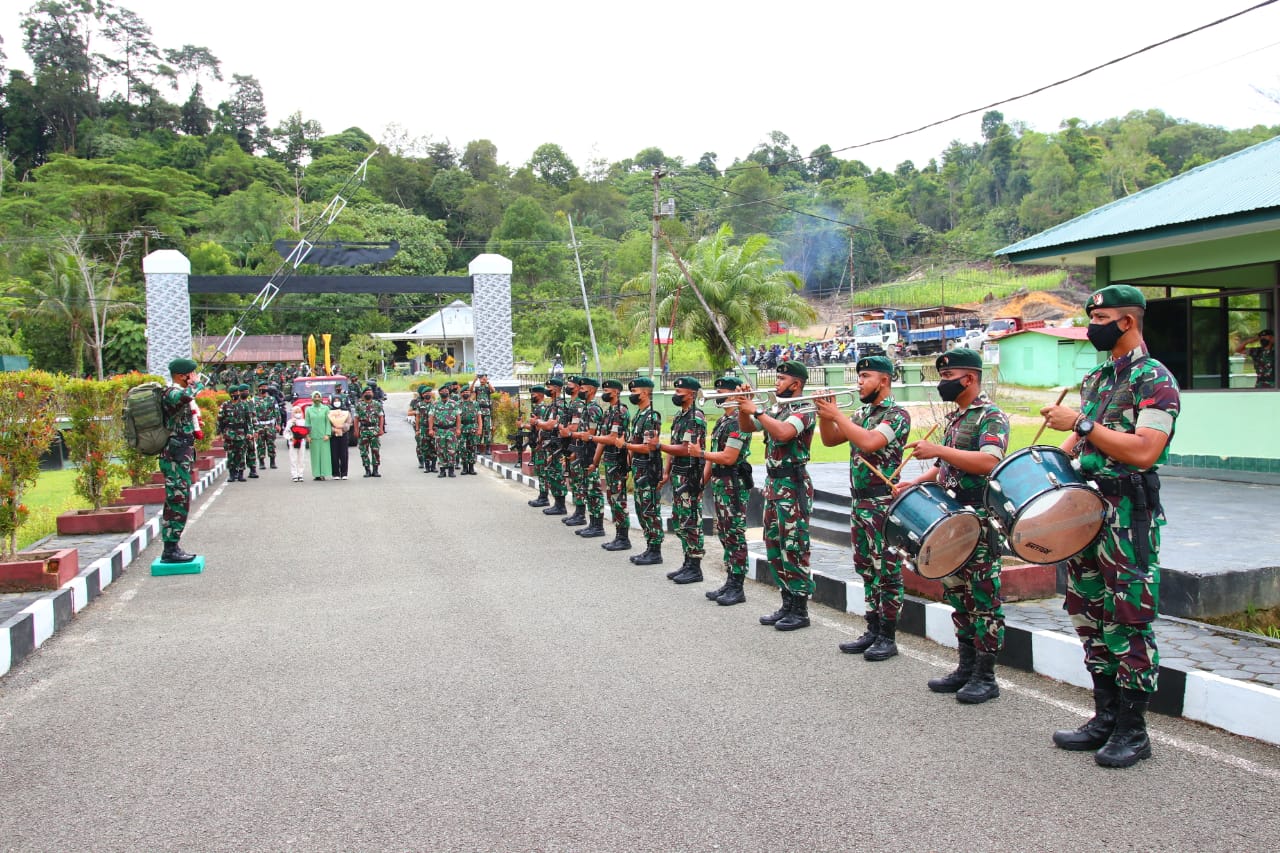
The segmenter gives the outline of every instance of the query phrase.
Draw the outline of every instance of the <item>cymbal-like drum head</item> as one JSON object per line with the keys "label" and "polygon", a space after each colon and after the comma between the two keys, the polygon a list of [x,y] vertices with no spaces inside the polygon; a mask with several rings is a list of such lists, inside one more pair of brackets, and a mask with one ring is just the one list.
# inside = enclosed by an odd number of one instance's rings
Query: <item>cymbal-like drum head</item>
{"label": "cymbal-like drum head", "polygon": [[1097,536],[1103,523],[1105,502],[1097,493],[1088,488],[1067,487],[1045,492],[1029,501],[1017,515],[1009,536],[1009,548],[1015,555],[1031,563],[1046,564],[1069,559],[1084,550]]}
{"label": "cymbal-like drum head", "polygon": [[982,531],[982,525],[977,515],[971,512],[963,512],[949,515],[930,528],[920,551],[915,560],[915,569],[918,574],[928,579],[940,579],[956,572],[974,554]]}

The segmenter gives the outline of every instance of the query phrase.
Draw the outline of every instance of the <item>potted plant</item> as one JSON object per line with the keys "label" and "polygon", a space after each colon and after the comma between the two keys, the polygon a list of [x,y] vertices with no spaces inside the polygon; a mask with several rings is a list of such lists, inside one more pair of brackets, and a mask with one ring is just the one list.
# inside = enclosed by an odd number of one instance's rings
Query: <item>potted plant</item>
{"label": "potted plant", "polygon": [[75,549],[17,552],[17,531],[28,512],[23,500],[24,492],[39,478],[39,458],[54,439],[58,409],[59,384],[57,378],[43,371],[24,371],[0,373],[0,399],[5,402],[0,408],[0,591],[19,591],[58,588],[78,573],[78,559]]}
{"label": "potted plant", "polygon": [[71,427],[64,436],[69,452],[78,469],[75,485],[75,492],[90,504],[90,508],[62,513],[57,520],[57,530],[60,535],[77,535],[116,532],[131,532],[141,527],[145,520],[143,505],[137,504],[112,507],[106,506],[120,497],[120,481],[124,468],[116,459],[123,446],[120,420],[117,414],[123,404],[125,386],[117,380],[102,381],[73,379],[64,383],[62,396]]}
{"label": "potted plant", "polygon": [[217,459],[210,455],[214,440],[214,436],[220,404],[228,398],[227,394],[209,389],[198,392],[195,401],[199,410],[199,425],[200,433],[195,442],[197,461],[197,470],[204,471],[211,470]]}

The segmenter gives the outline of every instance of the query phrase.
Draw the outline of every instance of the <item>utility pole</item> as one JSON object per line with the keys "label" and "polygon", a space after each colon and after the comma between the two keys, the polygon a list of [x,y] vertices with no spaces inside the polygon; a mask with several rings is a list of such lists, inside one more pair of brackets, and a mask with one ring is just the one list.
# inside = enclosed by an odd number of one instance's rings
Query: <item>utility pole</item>
{"label": "utility pole", "polygon": [[656,301],[658,266],[660,203],[659,199],[660,179],[666,174],[660,169],[655,169],[652,176],[653,184],[653,207],[651,237],[650,309],[649,316],[649,377],[653,378],[655,365],[655,343],[657,327],[656,322]]}

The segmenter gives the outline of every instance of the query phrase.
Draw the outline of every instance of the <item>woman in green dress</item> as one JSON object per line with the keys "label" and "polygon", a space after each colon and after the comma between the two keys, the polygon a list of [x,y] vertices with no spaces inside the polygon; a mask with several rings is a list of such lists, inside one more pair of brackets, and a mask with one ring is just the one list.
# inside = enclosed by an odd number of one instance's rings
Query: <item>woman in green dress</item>
{"label": "woman in green dress", "polygon": [[314,480],[321,482],[332,475],[331,458],[329,443],[331,436],[331,427],[328,415],[330,408],[323,404],[321,394],[315,391],[312,396],[312,403],[305,411],[305,421],[309,430],[308,434],[311,470]]}

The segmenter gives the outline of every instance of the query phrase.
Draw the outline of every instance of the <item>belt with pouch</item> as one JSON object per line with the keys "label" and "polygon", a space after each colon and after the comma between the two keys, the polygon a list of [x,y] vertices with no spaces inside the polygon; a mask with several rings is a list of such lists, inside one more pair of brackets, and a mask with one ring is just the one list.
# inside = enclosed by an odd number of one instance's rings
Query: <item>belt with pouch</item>
{"label": "belt with pouch", "polygon": [[782,465],[784,466],[766,467],[766,479],[776,479],[786,477],[800,479],[804,477],[806,473],[806,467],[803,465]]}
{"label": "belt with pouch", "polygon": [[888,485],[882,483],[878,483],[862,488],[853,490],[853,500],[882,498],[891,495],[892,491]]}

